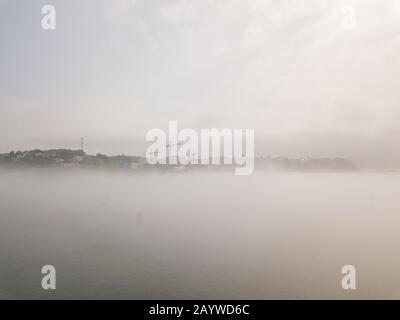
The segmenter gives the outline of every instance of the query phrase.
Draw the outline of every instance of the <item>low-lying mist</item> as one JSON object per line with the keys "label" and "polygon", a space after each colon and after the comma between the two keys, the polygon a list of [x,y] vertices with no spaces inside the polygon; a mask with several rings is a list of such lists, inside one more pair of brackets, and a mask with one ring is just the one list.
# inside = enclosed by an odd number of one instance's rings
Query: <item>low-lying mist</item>
{"label": "low-lying mist", "polygon": [[[23,298],[72,298],[187,299],[346,298],[400,298],[400,260],[397,255],[400,238],[400,174],[348,173],[255,172],[252,176],[235,176],[233,172],[138,173],[125,171],[21,169],[8,170],[2,169],[0,175],[0,299]],[[57,271],[57,290],[49,292],[41,289],[41,267],[48,264],[54,265]],[[341,286],[341,267],[350,264],[357,268],[357,291],[344,291]]]}

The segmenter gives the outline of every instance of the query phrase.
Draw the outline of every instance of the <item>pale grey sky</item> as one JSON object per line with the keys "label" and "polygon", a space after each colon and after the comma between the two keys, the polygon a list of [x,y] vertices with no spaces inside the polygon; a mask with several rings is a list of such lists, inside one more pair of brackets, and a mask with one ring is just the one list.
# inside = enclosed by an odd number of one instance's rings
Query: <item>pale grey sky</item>
{"label": "pale grey sky", "polygon": [[[204,128],[254,128],[256,135],[256,153],[289,156],[340,156],[383,163],[400,163],[400,109],[399,105],[400,49],[400,0],[282,0],[276,1],[256,0],[47,0],[0,0],[0,152],[23,149],[65,147],[79,148],[79,136],[85,136],[88,152],[143,154],[147,145],[144,140],[146,131],[154,127],[166,128],[169,120],[177,120],[181,127]],[[41,9],[44,4],[53,4],[57,11],[57,30],[48,32],[41,29]]]}

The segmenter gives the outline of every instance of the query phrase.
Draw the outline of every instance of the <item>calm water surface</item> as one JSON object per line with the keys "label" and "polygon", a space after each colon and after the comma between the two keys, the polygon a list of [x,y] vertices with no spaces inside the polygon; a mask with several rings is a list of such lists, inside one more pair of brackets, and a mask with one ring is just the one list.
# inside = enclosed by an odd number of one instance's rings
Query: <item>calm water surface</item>
{"label": "calm water surface", "polygon": [[[362,298],[400,298],[400,174],[357,173],[353,174],[258,172],[251,176],[239,177],[231,173],[216,173],[137,174],[128,172],[40,171],[11,171],[1,170],[0,175],[0,299],[20,298],[143,299],[173,299]],[[341,267],[348,264],[356,265],[357,271],[357,290],[350,292],[341,290]],[[47,263],[57,268],[57,290],[50,292],[41,289],[41,267]]]}

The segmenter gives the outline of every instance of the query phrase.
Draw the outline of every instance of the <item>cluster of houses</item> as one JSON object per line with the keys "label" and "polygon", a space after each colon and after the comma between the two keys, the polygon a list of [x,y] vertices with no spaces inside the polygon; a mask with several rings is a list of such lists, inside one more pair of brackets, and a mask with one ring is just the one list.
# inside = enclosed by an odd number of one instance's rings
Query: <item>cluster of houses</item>
{"label": "cluster of houses", "polygon": [[82,150],[53,149],[55,150],[37,150],[12,152],[0,155],[0,163],[12,166],[48,166],[66,168],[89,167],[111,167],[137,169],[146,166],[146,162],[144,158],[140,157],[122,156],[108,156],[100,154],[94,155],[88,155]]}

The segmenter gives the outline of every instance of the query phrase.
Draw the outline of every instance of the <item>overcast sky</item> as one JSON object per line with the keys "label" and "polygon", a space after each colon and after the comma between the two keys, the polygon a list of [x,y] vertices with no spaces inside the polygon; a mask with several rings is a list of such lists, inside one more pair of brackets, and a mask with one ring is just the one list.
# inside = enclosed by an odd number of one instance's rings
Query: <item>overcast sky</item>
{"label": "overcast sky", "polygon": [[[339,156],[384,163],[400,162],[400,0],[282,0],[278,1],[256,0],[46,0],[0,0],[0,151],[40,148],[79,148],[79,138],[84,135],[88,153],[102,152],[112,154],[144,154],[147,144],[144,139],[147,130],[156,127],[166,128],[169,120],[178,120],[180,128],[254,128],[256,136],[256,153],[287,156]],[[44,4],[53,4],[57,11],[57,30],[45,32],[41,27],[41,9]]]}

